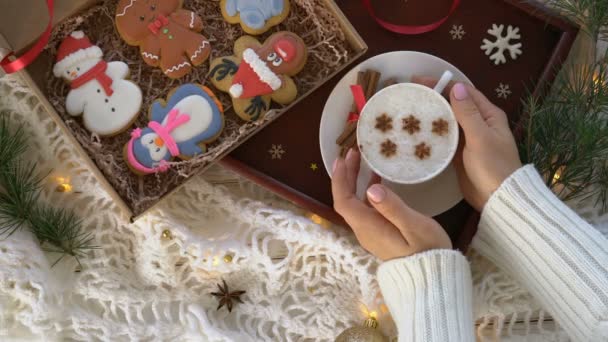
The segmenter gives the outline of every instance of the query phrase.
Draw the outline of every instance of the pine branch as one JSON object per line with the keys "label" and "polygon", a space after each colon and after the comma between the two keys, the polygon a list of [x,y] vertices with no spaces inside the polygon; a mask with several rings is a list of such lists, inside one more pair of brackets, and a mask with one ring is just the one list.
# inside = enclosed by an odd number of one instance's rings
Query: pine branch
{"label": "pine branch", "polygon": [[562,200],[596,198],[596,205],[601,205],[603,211],[608,209],[608,119],[608,81],[606,74],[608,66],[605,60],[591,65],[580,65],[572,64],[566,65],[554,82],[552,92],[542,101],[531,96],[526,101],[524,111],[526,115],[524,124],[526,134],[519,148],[523,161],[533,163],[545,178],[546,184],[554,190]]}
{"label": "pine branch", "polygon": [[604,28],[608,25],[608,0],[550,0],[546,3],[557,10],[562,14],[570,18],[576,23],[595,40],[599,38],[607,38],[608,31]]}
{"label": "pine branch", "polygon": [[92,234],[85,232],[82,226],[82,221],[70,210],[54,208],[43,203],[40,197],[45,176],[36,172],[36,164],[23,162],[22,157],[27,148],[26,141],[22,125],[12,132],[10,131],[8,116],[1,116],[0,121],[0,235],[5,237],[22,228],[26,227],[32,231],[46,251],[60,253],[60,257],[55,264],[66,255],[74,256],[78,262],[79,258],[85,256],[86,251],[97,247],[93,245],[93,238]]}

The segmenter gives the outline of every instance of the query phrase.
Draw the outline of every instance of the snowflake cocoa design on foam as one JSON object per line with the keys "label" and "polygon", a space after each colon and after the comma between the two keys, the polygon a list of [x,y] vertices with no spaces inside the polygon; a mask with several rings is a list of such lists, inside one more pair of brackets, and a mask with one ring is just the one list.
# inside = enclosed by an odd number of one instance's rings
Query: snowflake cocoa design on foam
{"label": "snowflake cocoa design on foam", "polygon": [[389,139],[386,139],[381,145],[381,154],[388,158],[396,154],[397,149],[397,145],[394,143]]}
{"label": "snowflake cocoa design on foam", "polygon": [[440,136],[444,136],[448,133],[449,125],[447,121],[443,119],[439,119],[432,122],[432,132],[437,135]]}
{"label": "snowflake cocoa design on foam", "polygon": [[418,120],[415,116],[411,115],[410,114],[407,118],[403,118],[402,121],[402,129],[406,131],[411,135],[412,135],[417,132],[420,131],[420,120]]}
{"label": "snowflake cocoa design on foam", "polygon": [[377,117],[376,119],[376,123],[375,128],[385,133],[393,128],[392,123],[393,119],[390,117],[385,113],[381,114],[383,115]]}
{"label": "snowflake cocoa design on foam", "polygon": [[512,92],[510,89],[510,86],[507,84],[500,83],[498,88],[495,89],[498,98],[507,99]]}
{"label": "snowflake cocoa design on foam", "polygon": [[431,146],[429,146],[424,142],[421,143],[415,146],[415,154],[418,159],[423,160],[428,158],[431,154]]}
{"label": "snowflake cocoa design on foam", "polygon": [[273,144],[269,150],[268,151],[268,152],[271,156],[272,159],[282,159],[283,154],[287,153],[286,152],[280,144],[278,145]]}
{"label": "snowflake cocoa design on foam", "polygon": [[449,33],[451,34],[452,38],[452,40],[462,40],[466,32],[463,28],[463,25],[453,25],[452,28]]}
{"label": "snowflake cocoa design on foam", "polygon": [[[484,50],[486,55],[492,54],[489,58],[497,65],[506,63],[505,50],[509,51],[510,56],[514,61],[520,55],[522,54],[522,44],[521,42],[513,44],[510,43],[511,40],[516,40],[520,39],[519,28],[513,28],[510,24],[507,28],[507,32],[505,36],[502,35],[504,29],[504,25],[499,25],[493,24],[491,29],[486,31],[497,39],[493,42],[485,38],[480,49]],[[496,48],[497,50],[495,53],[491,54]]]}

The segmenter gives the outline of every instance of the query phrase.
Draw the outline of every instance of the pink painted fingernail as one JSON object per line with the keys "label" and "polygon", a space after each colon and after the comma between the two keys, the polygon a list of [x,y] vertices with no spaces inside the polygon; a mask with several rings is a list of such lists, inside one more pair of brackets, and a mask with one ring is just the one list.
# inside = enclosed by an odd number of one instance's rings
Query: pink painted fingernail
{"label": "pink painted fingernail", "polygon": [[367,191],[367,194],[369,198],[372,202],[378,203],[384,200],[386,196],[386,192],[381,185],[377,184],[373,184]]}
{"label": "pink painted fingernail", "polygon": [[470,96],[469,95],[468,91],[465,85],[461,83],[456,83],[453,88],[453,92],[455,99],[461,101],[466,99]]}
{"label": "pink painted fingernail", "polygon": [[336,172],[335,171],[338,163],[338,160],[340,159],[336,158],[333,163],[332,170],[332,174]]}

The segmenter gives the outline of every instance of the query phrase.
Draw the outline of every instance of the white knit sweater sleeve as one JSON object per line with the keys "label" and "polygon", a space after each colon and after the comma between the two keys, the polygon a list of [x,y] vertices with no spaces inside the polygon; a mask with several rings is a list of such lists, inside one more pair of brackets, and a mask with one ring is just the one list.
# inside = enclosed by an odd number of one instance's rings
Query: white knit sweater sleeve
{"label": "white knit sweater sleeve", "polygon": [[445,250],[432,250],[408,257],[389,261],[382,264],[379,268],[377,275],[379,284],[386,303],[398,328],[400,342],[410,341],[420,342],[432,341],[443,342],[450,341],[465,342],[474,341],[474,329],[472,309],[472,283],[469,265],[465,257],[459,251]]}
{"label": "white knit sweater sleeve", "polygon": [[546,186],[533,166],[525,166],[509,177],[493,195],[484,208],[478,230],[472,246],[519,282],[548,310],[565,329],[574,341],[608,341],[608,240],[558,199]]}

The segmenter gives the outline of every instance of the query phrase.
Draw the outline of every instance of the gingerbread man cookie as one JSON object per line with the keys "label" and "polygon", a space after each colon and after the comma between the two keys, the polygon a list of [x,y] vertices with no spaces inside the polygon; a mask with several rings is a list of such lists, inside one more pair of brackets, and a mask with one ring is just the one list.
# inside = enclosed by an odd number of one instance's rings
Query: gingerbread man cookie
{"label": "gingerbread man cookie", "polygon": [[269,110],[271,101],[281,104],[287,104],[295,100],[297,93],[297,86],[291,77],[301,71],[307,61],[307,48],[302,39],[292,32],[281,31],[272,35],[262,44],[250,36],[243,36],[236,41],[234,47],[234,55],[218,58],[212,61],[210,74],[212,83],[221,91],[227,92],[231,95],[235,112],[243,119],[247,121],[253,121],[258,119]]}
{"label": "gingerbread man cookie", "polygon": [[290,4],[289,0],[221,0],[220,4],[223,17],[231,24],[240,24],[243,30],[248,34],[257,35],[264,33],[272,27],[281,23],[288,16],[290,8]]}
{"label": "gingerbread man cookie", "polygon": [[109,136],[117,134],[127,129],[136,119],[141,108],[142,100],[142,93],[139,87],[133,82],[126,80],[129,70],[127,64],[116,61],[107,63],[102,59],[103,53],[99,47],[92,44],[82,31],[75,31],[63,40],[58,49],[57,60],[53,68],[54,76],[62,78],[69,82],[71,87],[66,100],[66,111],[73,116],[82,116],[84,126],[90,131],[101,136]]}
{"label": "gingerbread man cookie", "polygon": [[168,162],[175,157],[185,160],[206,152],[206,145],[216,139],[222,132],[224,125],[223,107],[212,91],[205,87],[197,84],[185,84],[172,90],[168,96],[167,101],[157,99],[151,106],[149,112],[150,121],[147,127],[143,129],[137,128],[131,134],[131,138],[124,148],[124,156],[130,169],[139,175],[143,175],[166,171],[169,167]]}
{"label": "gingerbread man cookie", "polygon": [[181,9],[182,0],[120,0],[116,10],[116,24],[119,34],[128,44],[140,47],[142,57],[146,63],[152,66],[159,66],[165,75],[174,79],[184,76],[195,66],[202,64],[208,57],[211,51],[209,40],[197,32],[202,32],[203,24],[201,18],[192,11]]}

